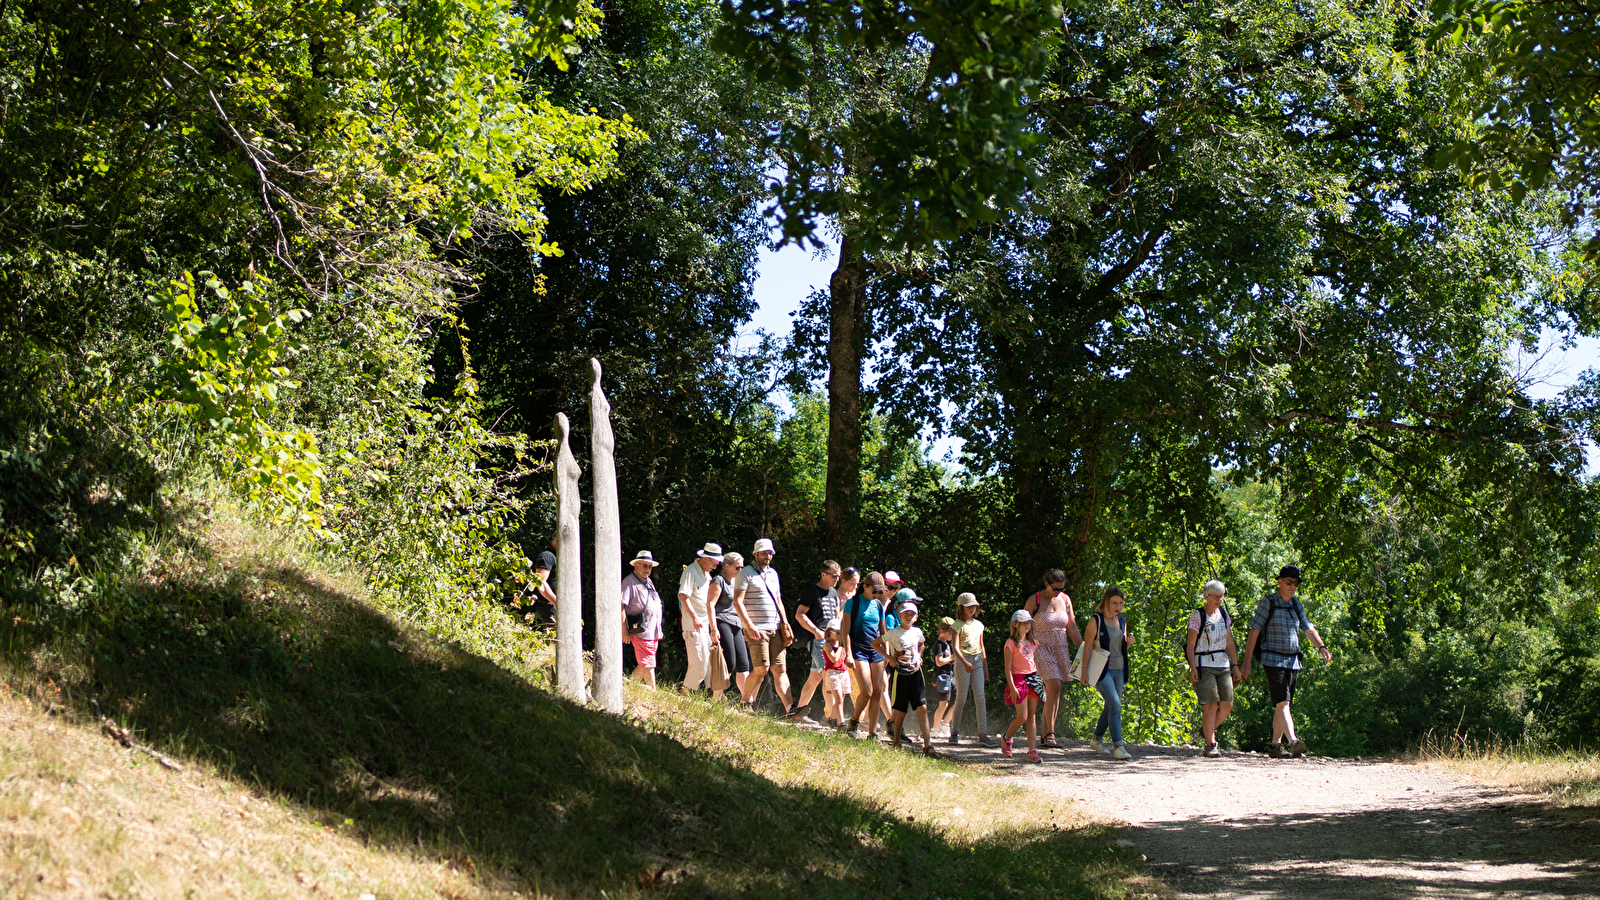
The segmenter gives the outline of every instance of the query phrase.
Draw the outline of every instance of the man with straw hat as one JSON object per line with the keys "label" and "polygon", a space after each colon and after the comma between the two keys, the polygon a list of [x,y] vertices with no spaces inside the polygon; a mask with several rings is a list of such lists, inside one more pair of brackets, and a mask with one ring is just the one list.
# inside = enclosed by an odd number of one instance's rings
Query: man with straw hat
{"label": "man with straw hat", "polygon": [[633,571],[622,580],[621,597],[624,631],[635,652],[637,664],[630,677],[654,688],[657,649],[663,635],[662,620],[663,610],[661,597],[651,579],[654,567],[658,564],[649,550],[641,550],[631,562]]}
{"label": "man with straw hat", "polygon": [[708,601],[708,590],[711,583],[711,574],[724,559],[721,547],[714,543],[708,543],[696,553],[695,562],[684,567],[678,588],[678,598],[681,616],[681,629],[687,652],[687,669],[682,686],[684,692],[697,689],[707,680],[710,664],[710,656],[717,641],[717,634],[712,624],[712,614]]}

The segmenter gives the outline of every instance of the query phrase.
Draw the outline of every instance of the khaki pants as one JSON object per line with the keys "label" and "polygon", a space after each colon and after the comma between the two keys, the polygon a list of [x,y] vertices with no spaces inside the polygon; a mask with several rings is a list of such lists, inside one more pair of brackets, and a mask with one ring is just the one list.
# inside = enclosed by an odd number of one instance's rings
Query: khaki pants
{"label": "khaki pants", "polygon": [[687,670],[682,686],[687,690],[693,690],[705,683],[710,687],[707,679],[710,663],[711,645],[709,631],[704,629],[698,631],[684,631],[683,635],[688,659]]}

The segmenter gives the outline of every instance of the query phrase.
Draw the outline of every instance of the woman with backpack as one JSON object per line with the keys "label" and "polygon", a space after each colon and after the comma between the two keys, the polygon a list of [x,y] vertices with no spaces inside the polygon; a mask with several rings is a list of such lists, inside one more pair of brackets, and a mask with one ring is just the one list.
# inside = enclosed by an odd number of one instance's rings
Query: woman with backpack
{"label": "woman with backpack", "polygon": [[1238,668],[1237,649],[1231,627],[1231,616],[1223,605],[1225,587],[1220,581],[1210,580],[1202,587],[1203,605],[1191,613],[1188,624],[1186,654],[1191,682],[1195,684],[1198,698],[1203,707],[1202,734],[1205,743],[1204,756],[1220,758],[1221,754],[1215,737],[1216,729],[1230,714],[1233,703],[1233,687]]}
{"label": "woman with backpack", "polygon": [[[1080,653],[1079,681],[1084,684],[1093,684],[1104,700],[1105,705],[1097,722],[1094,738],[1090,742],[1091,749],[1098,753],[1106,753],[1102,740],[1109,730],[1113,747],[1110,755],[1117,760],[1132,760],[1123,743],[1121,712],[1129,665],[1128,651],[1135,639],[1129,632],[1126,618],[1122,613],[1126,598],[1120,588],[1113,586],[1107,589],[1084,634],[1085,652]],[[1088,652],[1088,648],[1097,648],[1105,653],[1103,668],[1096,679],[1090,673],[1097,654]]]}

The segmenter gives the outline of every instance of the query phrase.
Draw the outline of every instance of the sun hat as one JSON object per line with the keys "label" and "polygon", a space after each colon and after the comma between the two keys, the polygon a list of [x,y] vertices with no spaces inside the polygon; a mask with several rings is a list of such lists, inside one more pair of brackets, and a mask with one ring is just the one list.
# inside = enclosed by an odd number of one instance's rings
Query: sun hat
{"label": "sun hat", "polygon": [[1011,622],[1032,622],[1033,616],[1024,609],[1018,609],[1013,614],[1011,618]]}
{"label": "sun hat", "polygon": [[937,624],[939,628],[948,630],[954,632],[957,628],[957,624],[952,617],[946,616],[938,620]]}
{"label": "sun hat", "polygon": [[630,565],[642,562],[648,563],[652,568],[660,563],[654,560],[651,551],[642,549],[630,563]]}
{"label": "sun hat", "polygon": [[724,558],[722,548],[717,543],[707,543],[702,549],[696,552],[696,558],[710,558],[720,563]]}
{"label": "sun hat", "polygon": [[759,553],[764,551],[775,552],[775,548],[773,542],[770,538],[760,538],[755,543],[752,554]]}
{"label": "sun hat", "polygon": [[1300,570],[1296,566],[1290,565],[1285,565],[1280,570],[1277,576],[1278,579],[1292,578],[1298,581],[1302,578]]}
{"label": "sun hat", "polygon": [[957,596],[957,602],[959,606],[968,607],[975,607],[979,605],[977,600],[974,594],[970,592],[963,592]]}
{"label": "sun hat", "polygon": [[893,570],[889,570],[884,573],[883,577],[886,584],[895,585],[903,585],[904,583],[901,577]]}

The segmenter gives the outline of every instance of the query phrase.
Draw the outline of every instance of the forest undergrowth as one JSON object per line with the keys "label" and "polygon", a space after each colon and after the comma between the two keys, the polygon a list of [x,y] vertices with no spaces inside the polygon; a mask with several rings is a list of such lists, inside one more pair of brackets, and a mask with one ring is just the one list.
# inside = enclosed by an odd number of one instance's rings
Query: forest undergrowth
{"label": "forest undergrowth", "polygon": [[[8,895],[29,895],[43,885],[70,896],[310,896],[319,890],[377,897],[634,896],[663,889],[684,896],[735,896],[751,891],[826,897],[909,891],[930,897],[1125,897],[1158,892],[1110,830],[1071,809],[983,783],[984,772],[838,737],[810,734],[697,700],[630,687],[629,712],[620,718],[564,701],[537,685],[541,642],[530,637],[526,653],[493,662],[431,636],[368,603],[360,578],[243,519],[232,506],[197,503],[170,511],[164,531],[133,570],[97,579],[101,590],[54,606],[10,602],[0,623],[0,807],[12,836],[0,845],[0,872]],[[148,754],[119,746],[98,728],[97,705],[140,744],[184,767],[169,770]]]}

